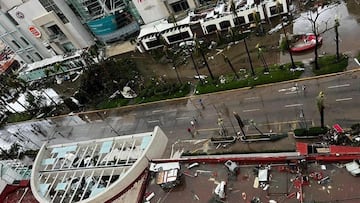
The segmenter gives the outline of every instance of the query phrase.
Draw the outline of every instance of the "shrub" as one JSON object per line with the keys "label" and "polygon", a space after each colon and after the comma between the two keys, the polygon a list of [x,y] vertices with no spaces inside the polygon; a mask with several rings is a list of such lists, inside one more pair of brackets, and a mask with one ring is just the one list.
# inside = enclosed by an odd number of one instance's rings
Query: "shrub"
{"label": "shrub", "polygon": [[317,71],[314,67],[313,70],[314,74],[316,75],[320,75],[333,73],[340,72],[345,70],[348,64],[348,57],[342,55],[339,61],[336,60],[336,55],[328,55],[330,56],[326,56],[320,57],[318,62],[319,64],[320,69],[318,70]]}
{"label": "shrub", "polygon": [[294,132],[295,136],[301,137],[306,136],[318,136],[324,134],[328,131],[328,128],[324,127],[326,128],[316,127],[312,127],[308,129],[304,128],[295,129]]}

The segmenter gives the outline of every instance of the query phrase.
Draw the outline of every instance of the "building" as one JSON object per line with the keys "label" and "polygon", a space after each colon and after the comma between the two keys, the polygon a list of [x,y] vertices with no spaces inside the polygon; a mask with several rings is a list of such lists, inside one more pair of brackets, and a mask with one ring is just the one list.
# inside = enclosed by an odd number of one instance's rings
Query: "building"
{"label": "building", "polygon": [[225,31],[232,27],[241,27],[246,30],[250,29],[254,26],[256,19],[256,15],[259,19],[260,23],[265,21],[275,16],[288,13],[287,2],[285,1],[281,4],[277,5],[277,1],[268,0],[260,1],[258,5],[252,0],[244,1],[237,0],[239,1],[235,1],[236,11],[237,15],[236,16],[230,11],[230,7],[227,2],[220,1],[215,7],[201,11],[189,11],[187,16],[175,23],[170,23],[166,20],[161,20],[142,26],[140,33],[137,39],[137,49],[142,52],[158,48],[163,46],[160,38],[164,39],[166,43],[170,45],[181,42],[183,40],[193,39],[194,31],[192,27],[200,27],[201,35],[211,34],[217,31]]}
{"label": "building", "polygon": [[64,0],[55,1],[51,0],[5,0],[1,2],[0,21],[0,39],[10,47],[21,59],[20,63],[31,63],[51,57],[55,55],[59,55],[88,47],[94,44],[94,38],[82,24],[75,14]]}
{"label": "building", "polygon": [[105,43],[107,43],[126,39],[133,34],[139,31],[139,23],[143,23],[136,9],[133,4],[134,0],[110,0],[106,1],[102,0],[67,0],[65,4],[67,3],[68,5],[85,26],[86,25],[96,38]]}
{"label": "building", "polygon": [[135,181],[141,176],[148,166],[151,159],[160,158],[165,150],[168,140],[166,136],[159,127],[155,127],[153,132],[144,133],[122,136],[65,144],[51,146],[44,144],[41,148],[34,162],[31,179],[31,186],[33,194],[39,202],[105,202],[112,199],[117,198],[117,195],[125,190]]}

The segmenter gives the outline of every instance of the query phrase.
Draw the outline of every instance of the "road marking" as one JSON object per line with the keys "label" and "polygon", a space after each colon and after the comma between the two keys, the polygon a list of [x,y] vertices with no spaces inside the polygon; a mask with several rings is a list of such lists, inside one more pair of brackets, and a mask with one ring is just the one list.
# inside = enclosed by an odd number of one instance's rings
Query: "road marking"
{"label": "road marking", "polygon": [[191,117],[177,117],[176,120],[182,120],[189,119]]}
{"label": "road marking", "polygon": [[152,113],[156,113],[161,112],[164,110],[153,110]]}
{"label": "road marking", "polygon": [[160,122],[160,120],[151,120],[146,122],[150,123],[153,123]]}
{"label": "road marking", "polygon": [[248,98],[243,99],[245,100],[254,100],[260,98],[258,97],[250,97]]}
{"label": "road marking", "polygon": [[340,99],[336,99],[336,102],[345,101],[352,100],[352,98],[344,98]]}
{"label": "road marking", "polygon": [[291,107],[303,106],[302,105],[304,104],[291,104],[289,105],[285,105],[286,108]]}
{"label": "road marking", "polygon": [[335,88],[346,87],[350,86],[350,84],[344,84],[342,85],[330,86],[327,88],[331,89]]}
{"label": "road marking", "polygon": [[247,110],[243,110],[243,112],[248,112],[259,111],[261,109],[251,109]]}
{"label": "road marking", "polygon": [[293,92],[287,92],[284,94],[296,94],[298,92],[295,91],[291,91]]}

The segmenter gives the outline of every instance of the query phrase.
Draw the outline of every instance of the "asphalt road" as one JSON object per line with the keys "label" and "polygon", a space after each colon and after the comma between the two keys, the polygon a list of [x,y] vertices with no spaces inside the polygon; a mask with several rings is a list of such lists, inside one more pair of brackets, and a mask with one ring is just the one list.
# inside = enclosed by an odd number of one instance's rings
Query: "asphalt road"
{"label": "asphalt road", "polygon": [[[229,135],[235,135],[239,128],[235,119],[232,115],[233,111],[237,112],[241,117],[246,125],[246,133],[252,134],[257,132],[251,123],[255,125],[263,132],[280,132],[284,133],[303,125],[305,119],[308,126],[320,126],[320,117],[316,103],[316,97],[322,90],[325,94],[325,123],[330,126],[336,123],[348,128],[353,124],[360,121],[359,103],[360,99],[360,71],[352,71],[328,77],[302,79],[295,82],[286,82],[261,86],[250,89],[246,88],[205,95],[196,96],[180,99],[108,110],[104,112],[83,114],[56,118],[50,118],[46,121],[36,121],[44,133],[40,134],[31,134],[33,127],[26,127],[34,121],[13,125],[0,132],[2,138],[6,137],[8,142],[14,142],[15,138],[9,134],[9,128],[17,129],[22,128],[28,139],[27,144],[29,148],[34,148],[45,141],[56,144],[107,137],[152,131],[154,126],[159,125],[168,136],[170,145],[178,140],[184,140],[193,139],[186,129],[190,128],[195,132],[195,139],[208,138],[219,135],[218,117],[223,118],[223,125],[228,131]],[[194,129],[189,122],[196,119]],[[199,102],[200,97],[204,103],[203,109]],[[303,90],[303,85],[307,87]],[[52,120],[49,125],[48,120]],[[304,112],[302,116],[300,111]]]}

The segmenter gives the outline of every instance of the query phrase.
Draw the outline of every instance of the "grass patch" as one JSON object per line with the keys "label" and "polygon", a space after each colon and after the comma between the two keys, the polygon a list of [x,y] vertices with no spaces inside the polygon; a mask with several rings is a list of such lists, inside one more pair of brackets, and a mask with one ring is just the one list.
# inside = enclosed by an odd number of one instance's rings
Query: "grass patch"
{"label": "grass patch", "polygon": [[129,99],[120,98],[118,99],[111,100],[100,102],[102,103],[97,104],[96,108],[99,109],[105,109],[114,108],[118,107],[125,106],[129,103]]}
{"label": "grass patch", "polygon": [[[214,81],[209,81],[205,84],[198,84],[196,89],[197,89],[196,94],[202,94],[227,90],[246,87],[251,87],[259,85],[278,82],[296,79],[303,73],[299,71],[291,72],[289,69],[292,64],[286,64],[282,66],[276,64],[269,67],[270,73],[266,75],[263,72],[263,68],[258,68],[256,72],[257,79],[255,79],[249,75],[245,74],[242,75],[240,80],[233,80],[234,76],[235,75],[231,74],[225,76],[226,80],[226,84],[219,84]],[[302,63],[298,62],[295,64],[302,67]]]}
{"label": "grass patch", "polygon": [[313,67],[313,71],[315,75],[320,75],[334,73],[340,72],[345,70],[348,64],[348,57],[344,56],[345,55],[341,56],[341,57],[339,61],[336,60],[336,55],[328,55],[330,56],[326,56],[320,57],[318,61],[320,69],[319,70],[315,70],[315,67]]}
{"label": "grass patch", "polygon": [[186,96],[190,91],[190,85],[188,84],[179,85],[173,84],[171,88],[170,87],[168,91],[163,91],[163,93],[156,92],[156,88],[152,87],[149,87],[142,91],[137,98],[135,98],[134,102],[138,104],[140,103],[144,103],[157,101],[175,98],[178,98]]}
{"label": "grass patch", "polygon": [[32,119],[32,116],[30,114],[26,113],[13,113],[15,114],[10,114],[9,117],[8,117],[6,122],[9,123],[21,122],[24,121]]}

